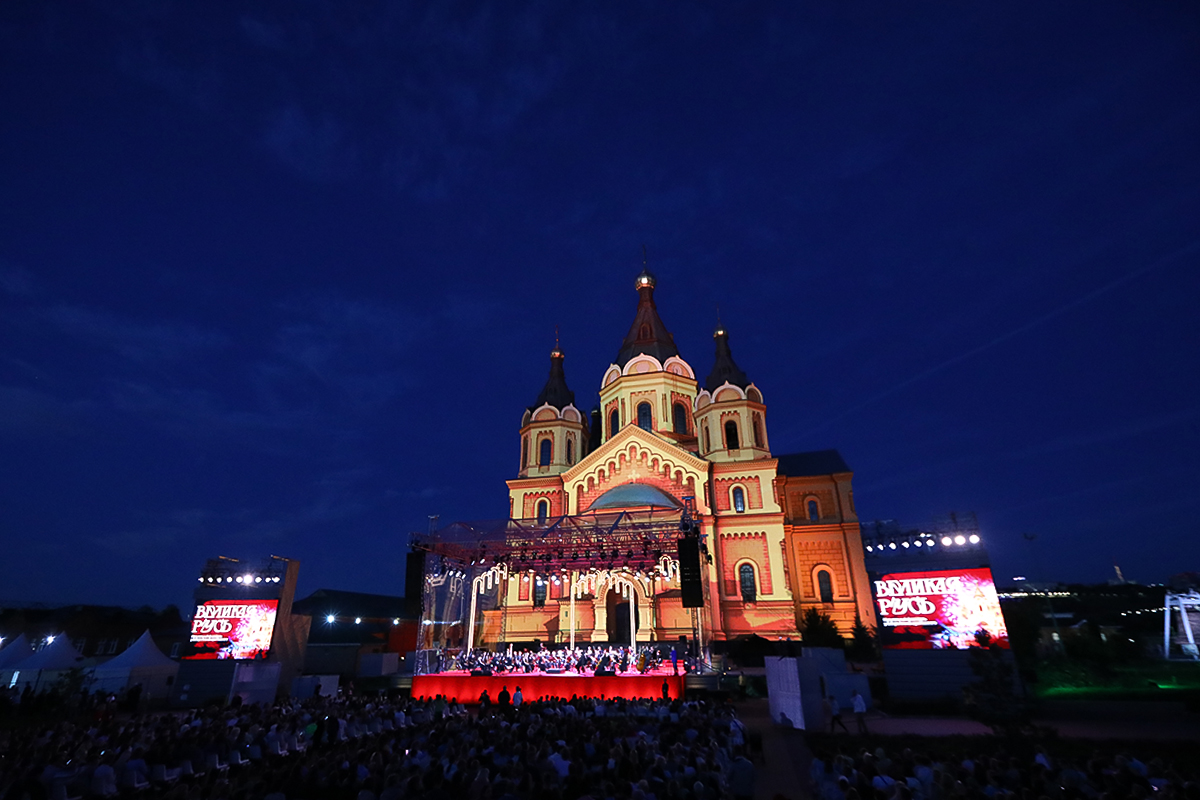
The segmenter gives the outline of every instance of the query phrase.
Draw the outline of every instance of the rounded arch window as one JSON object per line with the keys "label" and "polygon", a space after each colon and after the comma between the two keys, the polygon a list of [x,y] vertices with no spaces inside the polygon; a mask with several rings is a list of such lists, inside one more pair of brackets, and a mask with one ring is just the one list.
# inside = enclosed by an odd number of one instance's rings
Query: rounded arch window
{"label": "rounded arch window", "polygon": [[637,426],[648,431],[652,431],[652,409],[650,403],[646,402],[640,402],[637,407]]}
{"label": "rounded arch window", "polygon": [[752,564],[747,562],[742,564],[739,568],[739,581],[741,597],[744,602],[756,602],[756,587],[755,570]]}
{"label": "rounded arch window", "polygon": [[738,427],[736,421],[729,420],[724,423],[724,428],[726,449],[731,450],[740,449]]}
{"label": "rounded arch window", "polygon": [[609,419],[609,437],[615,436],[619,429],[619,410],[615,408],[610,412]]}
{"label": "rounded arch window", "polygon": [[753,416],[753,433],[754,445],[759,448],[763,447],[762,419],[760,414],[756,413]]}
{"label": "rounded arch window", "polygon": [[831,573],[827,569],[822,569],[817,572],[817,582],[818,592],[821,602],[828,603],[833,602],[834,597]]}
{"label": "rounded arch window", "polygon": [[711,451],[711,443],[708,425],[705,421],[703,432],[704,444],[704,448],[705,452]]}
{"label": "rounded arch window", "polygon": [[549,466],[551,462],[553,445],[551,438],[542,438],[539,444],[539,466]]}
{"label": "rounded arch window", "polygon": [[814,499],[810,499],[807,501],[806,506],[807,514],[809,521],[816,522],[820,520],[820,511],[818,502]]}
{"label": "rounded arch window", "polygon": [[676,434],[687,434],[688,430],[688,422],[686,406],[682,403],[677,402],[673,404],[673,429]]}
{"label": "rounded arch window", "polygon": [[732,490],[731,495],[733,510],[738,513],[744,513],[746,509],[745,496],[745,490],[740,486],[735,486]]}
{"label": "rounded arch window", "polygon": [[549,503],[547,499],[542,499],[537,502],[536,508],[536,512],[538,524],[545,524],[549,516]]}
{"label": "rounded arch window", "polygon": [[568,438],[566,445],[566,461],[568,465],[574,464],[574,442],[573,438]]}
{"label": "rounded arch window", "polygon": [[529,454],[529,438],[527,436],[522,438],[521,461],[521,468],[523,469],[528,466]]}

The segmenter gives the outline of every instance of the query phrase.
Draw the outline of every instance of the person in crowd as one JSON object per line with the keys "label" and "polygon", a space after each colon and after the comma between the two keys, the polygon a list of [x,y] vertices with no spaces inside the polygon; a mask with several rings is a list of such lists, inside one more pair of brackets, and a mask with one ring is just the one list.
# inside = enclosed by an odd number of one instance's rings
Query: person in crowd
{"label": "person in crowd", "polygon": [[865,699],[858,690],[854,690],[851,697],[853,713],[855,717],[857,733],[861,735],[867,735],[868,731],[865,718],[867,708]]}

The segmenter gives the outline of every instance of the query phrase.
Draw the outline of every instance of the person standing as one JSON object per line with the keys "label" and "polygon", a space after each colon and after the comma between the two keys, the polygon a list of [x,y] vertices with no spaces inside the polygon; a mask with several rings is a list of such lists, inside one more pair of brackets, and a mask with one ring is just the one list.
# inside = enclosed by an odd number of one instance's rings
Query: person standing
{"label": "person standing", "polygon": [[678,676],[678,656],[676,647],[672,646],[670,653],[670,657],[672,665],[674,675]]}
{"label": "person standing", "polygon": [[507,711],[511,700],[511,696],[505,684],[497,696],[497,704],[501,712]]}
{"label": "person standing", "polygon": [[755,774],[755,768],[753,764],[739,747],[736,757],[730,767],[728,784],[731,793],[735,800],[753,800],[754,796]]}
{"label": "person standing", "polygon": [[518,710],[523,702],[523,694],[520,686],[518,685],[512,697],[512,701],[514,710]]}
{"label": "person standing", "polygon": [[856,722],[857,732],[862,735],[867,735],[868,731],[865,720],[865,714],[867,709],[865,700],[856,689],[852,694],[852,706]]}
{"label": "person standing", "polygon": [[662,697],[664,701],[669,700],[670,698],[670,687],[668,681],[664,678],[662,686]]}
{"label": "person standing", "polygon": [[842,719],[842,711],[840,703],[835,694],[831,693],[827,697],[831,706],[831,719],[829,733],[834,733],[835,727],[840,726],[843,732],[849,732]]}

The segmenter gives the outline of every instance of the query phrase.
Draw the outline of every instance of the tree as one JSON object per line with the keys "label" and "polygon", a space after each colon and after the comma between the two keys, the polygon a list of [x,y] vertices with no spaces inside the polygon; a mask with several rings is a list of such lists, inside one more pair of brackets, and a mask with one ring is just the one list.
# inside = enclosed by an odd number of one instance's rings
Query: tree
{"label": "tree", "polygon": [[855,622],[852,632],[852,639],[849,649],[850,660],[861,662],[866,661],[874,661],[878,659],[877,638],[875,632],[866,626],[860,616],[856,614]]}
{"label": "tree", "polygon": [[1000,646],[985,629],[976,634],[977,647],[970,648],[968,656],[969,666],[978,680],[963,687],[964,703],[970,716],[989,726],[998,735],[1017,736],[1029,723],[1029,710],[1027,704],[1016,693],[1013,664],[1010,651]]}
{"label": "tree", "polygon": [[845,642],[832,618],[811,605],[805,612],[802,621],[801,641],[803,645],[811,647],[824,647],[841,648],[845,647]]}

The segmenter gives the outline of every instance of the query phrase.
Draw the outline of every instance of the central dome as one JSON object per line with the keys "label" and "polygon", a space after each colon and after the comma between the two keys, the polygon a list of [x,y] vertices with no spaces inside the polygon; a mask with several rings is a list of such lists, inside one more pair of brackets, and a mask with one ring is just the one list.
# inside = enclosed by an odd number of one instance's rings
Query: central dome
{"label": "central dome", "polygon": [[617,486],[603,493],[589,506],[589,510],[618,509],[647,506],[665,508],[682,508],[682,504],[670,495],[655,487],[647,484],[634,482]]}

